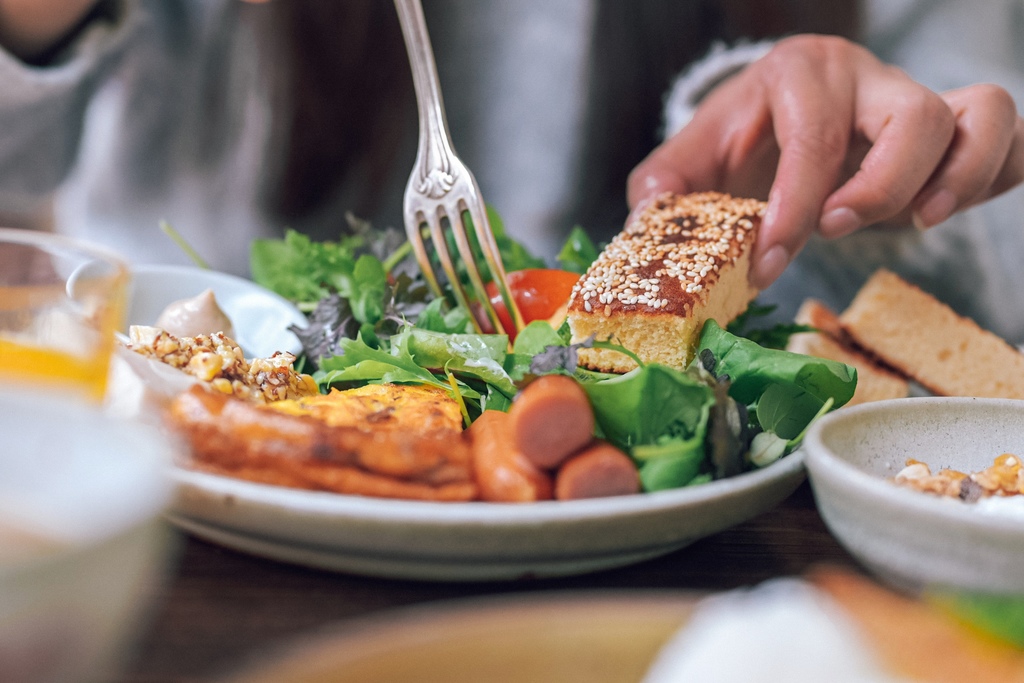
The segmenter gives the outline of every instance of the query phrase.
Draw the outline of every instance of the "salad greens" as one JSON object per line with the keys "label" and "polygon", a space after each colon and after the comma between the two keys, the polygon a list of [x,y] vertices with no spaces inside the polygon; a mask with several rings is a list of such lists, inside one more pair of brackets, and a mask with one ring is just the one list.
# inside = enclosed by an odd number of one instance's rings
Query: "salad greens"
{"label": "salad greens", "polygon": [[[855,387],[855,369],[842,363],[792,353],[777,349],[766,349],[749,340],[723,330],[712,320],[704,325],[699,342],[699,351],[709,350],[715,358],[714,368],[707,368],[718,375],[729,375],[732,380],[729,394],[739,401],[750,404],[756,402],[772,384],[777,384],[806,393],[818,401],[813,413],[831,396],[839,407],[852,398]],[[798,395],[790,391],[787,395],[797,399]],[[785,407],[790,410],[796,407],[795,403]],[[804,403],[812,405],[808,398]]]}
{"label": "salad greens", "polygon": [[705,458],[705,442],[711,409],[715,399],[714,390],[702,380],[662,365],[650,364],[621,376],[583,384],[594,410],[596,422],[604,438],[632,455],[637,462],[643,487],[647,491],[678,487],[690,483],[701,471]]}
{"label": "salad greens", "polygon": [[[557,373],[575,376],[586,390],[594,411],[597,434],[628,453],[637,464],[644,490],[653,491],[702,483],[768,465],[797,447],[814,419],[851,399],[856,383],[856,370],[843,364],[781,351],[789,334],[807,329],[800,326],[778,326],[758,331],[751,322],[771,310],[755,305],[727,330],[709,320],[702,330],[695,359],[684,371],[639,361],[637,369],[622,375],[601,374],[578,367],[578,349],[593,346],[632,354],[607,340],[590,339],[572,344],[567,324],[556,331],[545,321],[535,321],[520,332],[511,348],[505,335],[475,334],[467,314],[450,304],[450,297],[434,298],[417,269],[408,246],[397,231],[380,231],[349,217],[351,233],[335,242],[316,242],[291,230],[281,240],[257,240],[251,247],[251,268],[254,280],[297,303],[308,314],[309,326],[293,330],[303,343],[305,357],[322,391],[383,382],[424,384],[448,391],[459,403],[468,424],[487,409],[507,411],[519,388],[538,375]],[[489,208],[489,219],[508,271],[545,265],[506,233],[500,218]],[[557,258],[564,268],[582,273],[599,252],[582,228],[575,228]]]}
{"label": "salad greens", "polygon": [[784,349],[791,335],[803,332],[812,332],[816,329],[808,325],[794,323],[786,324],[777,324],[766,327],[755,326],[756,321],[769,315],[777,308],[772,305],[761,305],[756,302],[751,303],[748,309],[727,326],[727,330],[735,335],[746,338],[765,348]]}
{"label": "salad greens", "polygon": [[[530,253],[527,248],[507,234],[502,218],[494,208],[488,205],[486,208],[488,221],[497,246],[502,258],[502,263],[507,272],[532,268],[543,268],[547,265],[544,260]],[[484,262],[483,255],[475,241],[475,232],[470,221],[466,227],[471,236],[478,262]]]}
{"label": "salad greens", "polygon": [[598,257],[600,250],[580,226],[574,226],[556,259],[562,269],[582,275]]}

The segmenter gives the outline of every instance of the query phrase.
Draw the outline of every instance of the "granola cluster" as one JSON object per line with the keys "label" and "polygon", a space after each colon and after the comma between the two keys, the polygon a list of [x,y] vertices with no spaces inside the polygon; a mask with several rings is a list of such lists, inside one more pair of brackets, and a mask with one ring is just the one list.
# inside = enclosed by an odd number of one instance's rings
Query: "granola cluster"
{"label": "granola cluster", "polygon": [[130,340],[127,347],[133,351],[181,370],[204,382],[219,392],[259,403],[266,403],[318,394],[316,383],[311,376],[296,372],[293,367],[295,355],[285,352],[277,352],[268,358],[245,359],[243,352],[236,342],[222,333],[189,337],[177,337],[161,329],[153,327],[133,326],[130,330]]}
{"label": "granola cluster", "polygon": [[933,474],[927,464],[913,459],[908,460],[905,467],[894,479],[896,483],[921,491],[938,495],[957,498],[970,502],[974,502],[984,497],[1024,495],[1024,467],[1019,456],[1005,452],[994,459],[993,465],[978,472],[969,474],[949,469],[943,469]]}

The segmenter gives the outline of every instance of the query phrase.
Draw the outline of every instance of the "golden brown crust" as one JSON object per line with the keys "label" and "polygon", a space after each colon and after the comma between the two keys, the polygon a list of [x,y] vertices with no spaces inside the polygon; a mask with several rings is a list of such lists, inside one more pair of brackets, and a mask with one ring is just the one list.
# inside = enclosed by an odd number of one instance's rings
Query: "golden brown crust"
{"label": "golden brown crust", "polygon": [[803,302],[794,318],[795,323],[809,326],[841,343],[847,344],[849,342],[841,325],[838,314],[823,303],[813,298],[808,298]]}
{"label": "golden brown crust", "polygon": [[663,194],[656,199],[611,242],[573,289],[569,304],[569,312],[602,312],[606,315],[623,312],[687,316],[705,299],[705,292],[719,280],[721,268],[734,265],[742,254],[750,250],[766,204],[754,199],[739,199],[723,193],[706,192],[685,195]]}
{"label": "golden brown crust", "polygon": [[445,391],[437,387],[421,385],[403,385],[383,383],[367,385],[342,391],[333,388],[328,394],[319,394],[268,404],[273,410],[293,415],[304,415],[313,417],[331,426],[359,427],[377,432],[393,430],[427,433],[439,430],[454,434],[462,430],[463,418],[457,402]]}
{"label": "golden brown crust", "polygon": [[439,428],[428,430],[377,430],[346,426],[333,426],[313,416],[283,413],[267,405],[259,405],[197,387],[173,400],[168,413],[169,424],[189,442],[191,458],[187,464],[200,469],[266,483],[363,495],[444,500],[469,500],[477,495],[472,476],[469,447],[458,430]]}
{"label": "golden brown crust", "polygon": [[[724,326],[745,309],[758,292],[746,282],[750,254],[765,207],[764,202],[711,192],[684,195],[662,194],[615,237],[574,288],[568,307],[568,318],[574,341],[581,341],[592,334],[603,339],[611,338],[648,362],[661,362],[678,368],[686,365],[703,321],[712,317]],[[617,352],[585,349],[579,354],[583,366],[608,372],[626,372],[636,364]]]}
{"label": "golden brown crust", "polygon": [[312,463],[300,470],[274,469],[256,466],[248,467],[227,468],[211,462],[196,463],[194,469],[212,474],[276,486],[385,498],[442,502],[464,502],[477,499],[478,487],[473,481],[455,482],[435,486],[418,482],[401,480],[349,467]]}

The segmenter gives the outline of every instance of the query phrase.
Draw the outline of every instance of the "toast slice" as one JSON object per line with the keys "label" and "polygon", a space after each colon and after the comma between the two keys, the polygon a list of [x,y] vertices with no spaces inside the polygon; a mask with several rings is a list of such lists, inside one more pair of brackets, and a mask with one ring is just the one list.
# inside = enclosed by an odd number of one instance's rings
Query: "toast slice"
{"label": "toast slice", "polygon": [[841,328],[861,347],[867,349],[892,368],[916,381],[936,395],[985,397],[1024,398],[1024,354],[993,333],[983,329],[971,319],[961,316],[939,300],[887,270],[881,268],[872,275],[840,317]]}
{"label": "toast slice", "polygon": [[[663,194],[655,200],[615,237],[575,286],[569,302],[567,319],[575,343],[594,335],[599,340],[610,340],[633,352],[645,362],[656,362],[682,370],[692,359],[704,321],[714,319],[723,327],[746,309],[758,292],[747,281],[750,255],[766,204],[752,199],[738,199],[726,194],[709,192],[685,195]],[[580,365],[596,370],[623,374],[637,366],[633,360],[614,350],[580,349]]]}
{"label": "toast slice", "polygon": [[792,335],[786,347],[788,351],[838,361],[854,367],[858,370],[858,382],[853,398],[845,405],[852,405],[885,399],[906,397],[909,393],[909,384],[907,379],[886,368],[852,345],[842,328],[837,314],[818,300],[808,298],[801,306],[795,317],[795,322],[815,328],[816,332],[805,332]]}

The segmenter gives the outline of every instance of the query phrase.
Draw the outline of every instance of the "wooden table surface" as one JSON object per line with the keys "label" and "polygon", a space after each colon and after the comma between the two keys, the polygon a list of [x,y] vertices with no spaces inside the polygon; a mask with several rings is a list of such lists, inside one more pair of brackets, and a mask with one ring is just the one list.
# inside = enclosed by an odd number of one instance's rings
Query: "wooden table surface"
{"label": "wooden table surface", "polygon": [[757,583],[772,577],[798,575],[816,564],[826,563],[862,571],[830,534],[817,513],[810,487],[806,483],[778,507],[750,521],[668,555],[631,566],[576,577],[487,583],[440,583],[376,579],[303,568],[246,555],[183,535],[177,567],[162,591],[154,613],[126,669],[108,681],[122,683],[209,682],[329,626],[405,605],[515,592],[644,589],[728,589]]}

